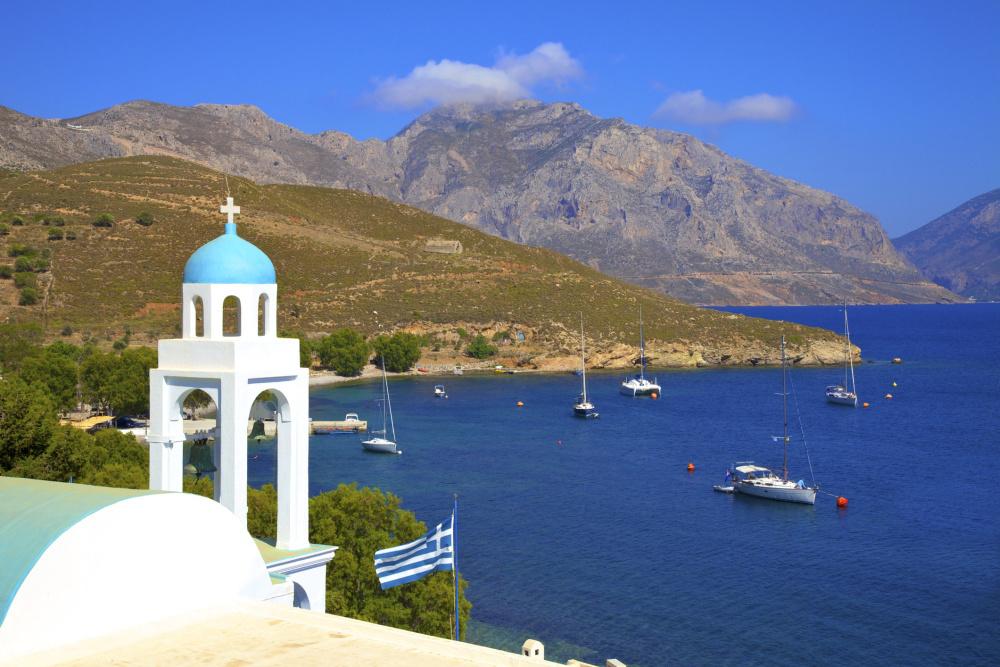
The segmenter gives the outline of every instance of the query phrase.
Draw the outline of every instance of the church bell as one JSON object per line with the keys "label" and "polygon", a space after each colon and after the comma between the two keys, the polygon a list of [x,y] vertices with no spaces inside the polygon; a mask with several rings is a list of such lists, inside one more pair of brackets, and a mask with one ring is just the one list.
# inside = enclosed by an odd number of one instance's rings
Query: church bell
{"label": "church bell", "polygon": [[206,474],[216,472],[217,468],[214,463],[212,457],[213,448],[210,447],[207,440],[202,439],[194,442],[191,447],[189,455],[188,466],[193,467],[196,475],[200,476]]}

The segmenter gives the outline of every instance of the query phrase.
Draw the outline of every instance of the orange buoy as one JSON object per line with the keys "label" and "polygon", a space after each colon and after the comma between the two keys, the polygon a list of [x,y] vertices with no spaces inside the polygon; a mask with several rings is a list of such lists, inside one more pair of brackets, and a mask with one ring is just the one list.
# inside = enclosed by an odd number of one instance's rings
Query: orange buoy
{"label": "orange buoy", "polygon": [[890,392],[885,395],[885,399],[890,400],[894,397],[893,396]]}
{"label": "orange buoy", "polygon": [[848,506],[848,499],[845,497],[841,496],[837,498],[837,507],[840,508],[844,508]]}
{"label": "orange buoy", "polygon": [[695,465],[691,462],[690,461],[687,465],[687,471],[690,472],[694,472],[695,470]]}
{"label": "orange buoy", "polygon": [[862,405],[863,408],[869,408],[870,406],[871,405],[867,402],[863,402]]}
{"label": "orange buoy", "polygon": [[650,396],[654,400],[658,398],[658,393],[654,392],[652,392]]}
{"label": "orange buoy", "polygon": [[525,404],[521,401],[517,401],[516,406],[519,407],[523,407],[524,405]]}

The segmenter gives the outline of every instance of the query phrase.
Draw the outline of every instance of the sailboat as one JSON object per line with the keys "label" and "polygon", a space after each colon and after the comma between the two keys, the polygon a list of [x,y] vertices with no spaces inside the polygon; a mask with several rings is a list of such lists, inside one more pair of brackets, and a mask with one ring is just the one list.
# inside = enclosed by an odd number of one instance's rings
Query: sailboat
{"label": "sailboat", "polygon": [[581,362],[582,392],[573,408],[575,416],[585,418],[596,418],[600,416],[595,407],[587,398],[586,372],[585,347],[585,341],[583,325],[583,317],[581,313]]}
{"label": "sailboat", "polygon": [[802,480],[795,482],[789,480],[788,467],[788,449],[790,438],[788,431],[787,368],[785,353],[785,339],[782,335],[781,343],[783,415],[784,415],[782,440],[783,450],[783,461],[781,475],[777,475],[768,468],[757,466],[752,462],[743,462],[734,464],[733,469],[727,476],[731,476],[735,492],[742,494],[780,501],[814,505],[818,490],[817,486],[808,487]]}
{"label": "sailboat", "polygon": [[[395,432],[385,366],[384,358],[382,358],[383,384],[383,398],[382,402],[383,412],[383,420],[382,429],[373,431],[374,437],[361,441],[365,450],[378,453],[401,454],[401,450],[397,449]],[[386,437],[389,433],[387,426],[391,431],[391,440]]]}
{"label": "sailboat", "polygon": [[[827,401],[834,404],[857,407],[857,400],[854,373],[847,313],[847,305],[845,301],[844,311],[845,359],[844,369],[845,375],[843,384],[827,386],[825,390]],[[848,390],[848,378],[850,382],[850,390]]]}
{"label": "sailboat", "polygon": [[651,381],[645,377],[646,355],[645,355],[642,311],[640,306],[639,320],[640,322],[640,359],[641,365],[639,374],[625,379],[621,382],[620,389],[621,393],[630,396],[658,396],[662,393],[660,386],[655,380]]}

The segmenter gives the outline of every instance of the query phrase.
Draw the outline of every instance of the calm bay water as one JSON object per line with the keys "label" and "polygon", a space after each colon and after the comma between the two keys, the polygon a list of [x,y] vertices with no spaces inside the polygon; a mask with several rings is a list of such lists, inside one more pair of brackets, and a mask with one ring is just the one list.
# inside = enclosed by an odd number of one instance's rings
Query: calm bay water
{"label": "calm bay water", "polygon": [[[821,494],[814,508],[718,494],[711,490],[734,459],[780,466],[781,450],[769,437],[781,433],[780,375],[776,369],[731,369],[655,372],[665,390],[660,400],[626,398],[616,393],[620,375],[595,373],[587,377],[600,420],[580,421],[569,413],[581,380],[569,374],[400,379],[390,383],[402,457],[365,454],[354,434],[312,438],[311,481],[313,494],[353,481],[393,491],[420,519],[433,524],[448,517],[452,492],[460,493],[459,560],[474,607],[471,640],[516,650],[527,635],[542,640],[553,660],[619,658],[630,665],[746,664],[1000,664],[1000,502],[996,484],[1000,428],[1000,304],[963,306],[856,307],[850,311],[852,334],[866,361],[856,369],[859,396],[872,407],[853,409],[825,404],[823,388],[843,376],[838,369],[794,369],[791,374],[815,478],[827,492],[849,497],[849,508],[838,511],[833,497]],[[314,419],[338,419],[350,410],[376,421],[378,384],[363,383],[313,390],[310,410]],[[836,307],[732,309],[744,313],[840,329],[842,314]],[[273,479],[273,443],[251,447],[251,484]],[[794,478],[812,479],[800,437],[795,437],[790,465]],[[434,399],[431,387],[443,380],[451,398]]]}

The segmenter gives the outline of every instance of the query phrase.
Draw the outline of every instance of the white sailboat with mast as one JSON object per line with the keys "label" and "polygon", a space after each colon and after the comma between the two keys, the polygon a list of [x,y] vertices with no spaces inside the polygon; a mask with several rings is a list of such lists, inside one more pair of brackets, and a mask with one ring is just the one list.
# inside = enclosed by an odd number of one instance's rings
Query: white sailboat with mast
{"label": "white sailboat with mast", "polygon": [[[384,356],[381,360],[383,379],[383,397],[382,402],[383,412],[382,429],[373,432],[374,437],[361,441],[365,450],[378,453],[401,454],[401,450],[397,450],[396,437],[386,374]],[[387,437],[391,432],[391,439]]]}
{"label": "white sailboat with mast", "polygon": [[590,402],[587,395],[586,373],[585,340],[583,324],[583,316],[581,312],[581,348],[582,392],[573,408],[575,416],[585,418],[598,418],[599,414],[592,402]]}
{"label": "white sailboat with mast", "polygon": [[728,475],[732,477],[734,492],[773,500],[814,505],[818,489],[814,481],[812,487],[806,485],[802,480],[794,482],[789,479],[788,466],[788,451],[790,439],[788,431],[788,409],[787,366],[785,354],[785,339],[782,335],[781,342],[783,417],[783,434],[781,438],[783,449],[783,458],[781,476],[777,475],[768,468],[755,465],[751,462],[736,463]]}
{"label": "white sailboat with mast", "polygon": [[834,404],[857,407],[857,399],[854,372],[847,312],[847,304],[845,300],[844,309],[845,360],[844,368],[845,376],[843,384],[827,386],[825,390],[827,401]]}
{"label": "white sailboat with mast", "polygon": [[640,334],[640,374],[624,379],[620,386],[620,392],[625,395],[636,397],[637,396],[659,396],[661,393],[660,385],[655,380],[651,381],[645,377],[646,357],[645,352],[643,322],[641,305],[639,312]]}

